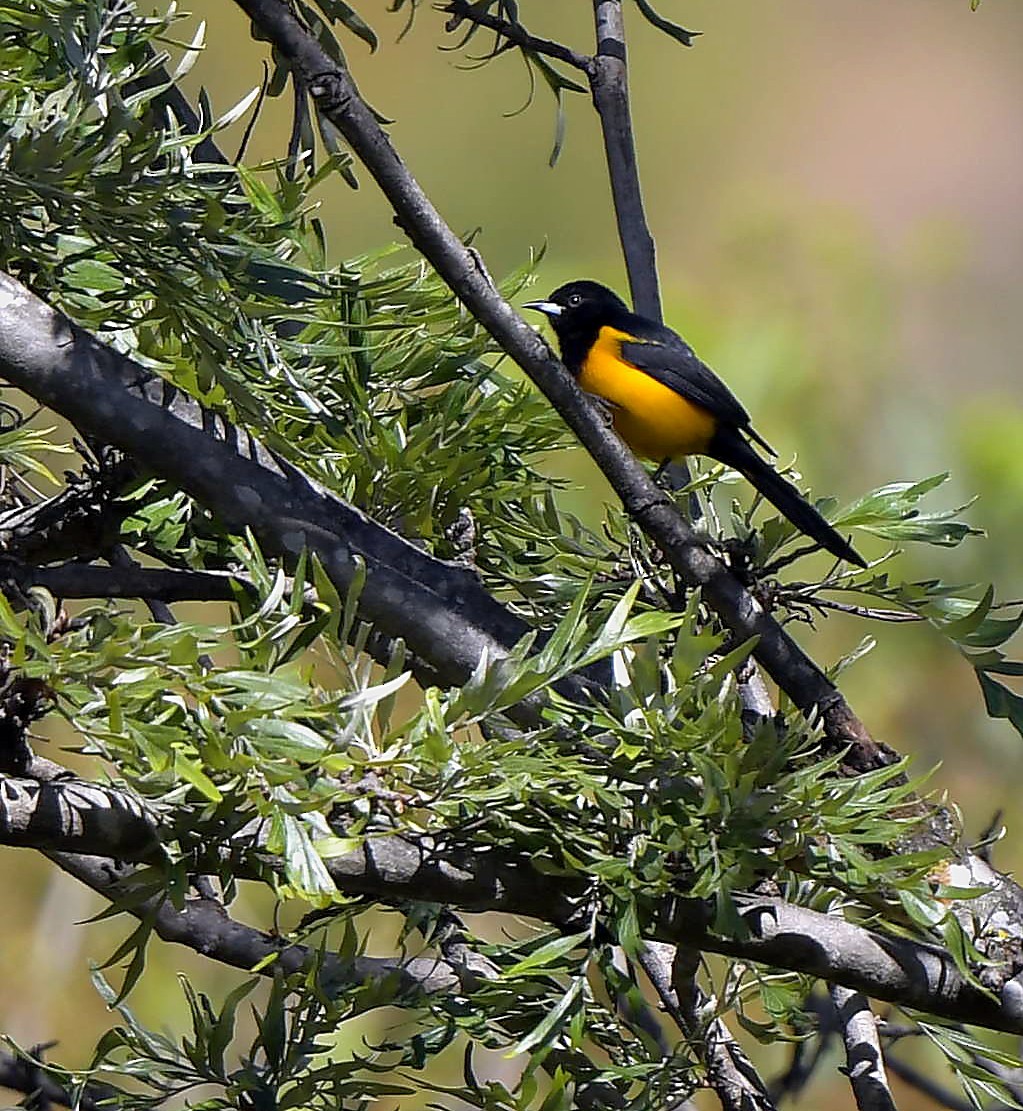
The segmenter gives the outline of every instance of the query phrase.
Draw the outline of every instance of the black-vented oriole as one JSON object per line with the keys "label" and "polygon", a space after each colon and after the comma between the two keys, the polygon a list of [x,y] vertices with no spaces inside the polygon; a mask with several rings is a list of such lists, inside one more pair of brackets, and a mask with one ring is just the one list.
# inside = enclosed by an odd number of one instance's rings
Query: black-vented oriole
{"label": "black-vented oriole", "polygon": [[614,428],[636,454],[660,462],[698,452],[736,469],[800,530],[835,555],[864,568],[865,561],[792,484],[778,474],[750,445],[751,439],[773,456],[775,451],[752,427],[748,413],[727,387],[676,332],[652,320],[630,312],[625,303],[608,288],[585,279],[560,286],[547,300],[530,302],[524,306],[547,315],[557,336],[563,361],[584,391],[602,398],[612,406]]}

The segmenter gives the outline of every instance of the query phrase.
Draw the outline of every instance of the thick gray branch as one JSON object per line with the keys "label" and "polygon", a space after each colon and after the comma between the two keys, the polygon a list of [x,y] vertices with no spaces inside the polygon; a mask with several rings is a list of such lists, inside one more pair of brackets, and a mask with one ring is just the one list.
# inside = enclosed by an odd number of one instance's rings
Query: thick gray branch
{"label": "thick gray branch", "polygon": [[[749,896],[738,899],[747,936],[725,937],[712,932],[713,906],[696,900],[681,900],[659,925],[658,940],[807,973],[881,999],[974,1024],[1023,1034],[1023,987],[1015,978],[992,988],[998,994],[995,1000],[963,977],[945,950],[867,930],[836,915],[825,914],[770,898]],[[545,875],[523,855],[443,838],[384,835],[370,838],[364,847],[324,862],[340,890],[384,899],[410,899],[442,903],[473,910],[500,910],[569,925],[586,899],[586,881]],[[43,846],[66,869],[74,859],[90,862],[81,878],[96,874],[107,884],[117,879],[112,863],[83,855],[83,818],[81,814],[82,784],[73,780],[65,783],[49,770],[58,767],[36,757],[29,774],[46,776],[54,799],[45,812],[27,813],[31,800],[51,796],[25,793],[22,779],[15,779],[13,792],[3,789],[10,780],[0,777],[0,831],[19,827],[11,834],[0,833],[0,843]],[[137,804],[111,805],[111,788],[102,788],[102,799],[96,802],[119,860],[152,860],[155,831],[141,827]],[[255,877],[284,864],[261,851],[257,834],[239,838],[231,851],[237,875]],[[23,816],[16,822],[5,812],[9,803]],[[66,785],[71,803],[59,798]],[[182,928],[168,921],[168,932]]]}
{"label": "thick gray branch", "polygon": [[[63,777],[49,780],[3,776],[0,780],[0,844],[45,850],[58,849],[68,853],[99,854],[139,861],[157,861],[163,858],[153,818],[136,798],[122,790],[73,778],[61,769]],[[30,770],[37,775],[45,761],[34,758]]]}
{"label": "thick gray branch", "polygon": [[425,659],[442,682],[456,686],[467,680],[484,652],[499,659],[529,628],[491,597],[468,568],[436,559],[320,487],[266,450],[257,440],[75,326],[7,275],[0,274],[0,375],[87,432],[121,448],[140,465],[178,484],[233,529],[251,528],[267,552],[292,560],[305,548],[317,555],[340,592],[346,594],[361,565],[366,568],[366,584],[360,597],[360,614],[385,636],[402,636],[413,653]]}
{"label": "thick gray branch", "polygon": [[[155,933],[163,940],[185,946],[209,958],[247,972],[270,956],[287,974],[309,967],[317,952],[303,945],[289,944],[278,937],[232,919],[221,903],[205,897],[188,898],[179,912],[165,899],[153,898],[129,907],[129,912],[140,920],[152,914]],[[346,961],[327,953],[322,960],[322,986],[333,993],[352,985],[397,976],[402,993],[446,991],[460,984],[460,974],[444,960],[427,957],[406,960],[360,956]],[[123,885],[134,869],[101,857],[54,851],[46,853],[61,869],[109,900],[120,898]],[[272,974],[272,964],[261,969],[263,975]]]}
{"label": "thick gray branch", "polygon": [[1023,1033],[1023,985],[1018,978],[1007,979],[996,991],[997,1002],[961,975],[949,953],[941,948],[886,935],[856,925],[835,914],[825,914],[769,897],[743,896],[736,901],[748,935],[741,938],[722,937],[711,932],[708,906],[692,901],[681,902],[659,931],[659,937],[735,957],[802,972],[858,990],[871,997],[984,1026]]}

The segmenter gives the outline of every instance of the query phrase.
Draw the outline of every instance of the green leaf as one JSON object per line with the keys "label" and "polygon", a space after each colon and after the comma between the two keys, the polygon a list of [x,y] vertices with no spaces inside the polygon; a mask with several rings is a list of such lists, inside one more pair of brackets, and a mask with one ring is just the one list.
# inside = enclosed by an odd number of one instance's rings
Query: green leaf
{"label": "green leaf", "polygon": [[317,732],[304,724],[279,718],[257,718],[246,722],[245,731],[252,736],[256,745],[272,755],[281,756],[298,761],[313,762],[330,749],[330,743]]}
{"label": "green leaf", "polygon": [[946,472],[917,482],[898,482],[888,484],[866,495],[841,511],[832,521],[836,528],[859,527],[885,539],[897,541],[920,541],[942,546],[954,546],[970,535],[983,535],[983,531],[955,519],[970,503],[951,510],[923,513],[916,507],[923,497],[948,479]]}
{"label": "green leaf", "polygon": [[79,288],[100,292],[120,291],[125,285],[124,275],[114,267],[97,258],[79,260],[68,266],[65,273],[66,280]]}
{"label": "green leaf", "polygon": [[219,1077],[225,1075],[225,1055],[234,1036],[236,1011],[239,1005],[261,982],[259,978],[253,978],[238,985],[228,995],[208,1037],[207,1054],[210,1066]]}
{"label": "green leaf", "polygon": [[206,22],[201,20],[191,41],[184,51],[181,58],[170,77],[170,84],[175,85],[186,76],[198,59],[203,50],[205,43]]}
{"label": "green leaf", "polygon": [[236,120],[241,117],[256,100],[261,92],[258,86],[251,90],[232,107],[214,121],[210,130],[215,131],[227,128]]}
{"label": "green leaf", "polygon": [[692,46],[692,40],[702,33],[688,30],[668,20],[656,12],[648,0],[634,0],[646,20],[659,30],[686,46]]}
{"label": "green leaf", "polygon": [[585,977],[580,976],[573,978],[569,988],[542,1022],[505,1054],[508,1059],[531,1052],[536,1047],[546,1047],[552,1044],[556,1036],[570,1018],[573,1012],[581,1006]]}
{"label": "green leaf", "polygon": [[994,586],[989,586],[984,595],[975,605],[970,612],[960,618],[942,623],[939,627],[944,634],[953,640],[961,640],[976,630],[984,620],[991,608],[994,597]]}
{"label": "green leaf", "polygon": [[285,873],[289,886],[298,894],[318,904],[332,901],[338,891],[310,837],[305,823],[298,818],[284,811],[278,811],[274,818],[283,838],[283,853],[285,861]]}
{"label": "green leaf", "polygon": [[218,804],[223,800],[223,795],[214,783],[206,774],[198,761],[179,750],[175,751],[173,763],[174,773],[193,786],[207,799]]}
{"label": "green leaf", "polygon": [[591,939],[589,931],[569,936],[559,936],[541,946],[524,959],[502,971],[503,978],[515,978],[525,973],[557,963],[561,957],[587,943]]}
{"label": "green leaf", "polygon": [[315,0],[316,4],[332,23],[338,20],[350,31],[369,45],[371,52],[377,50],[378,42],[376,34],[372,29],[350,5],[340,0]]}
{"label": "green leaf", "polygon": [[548,165],[553,168],[559,159],[565,138],[566,119],[564,110],[563,93],[567,91],[587,93],[587,88],[563,74],[541,55],[524,49],[523,53],[531,67],[538,71],[555,98],[556,110],[556,122],[555,137]]}
{"label": "green leaf", "polygon": [[916,923],[928,929],[936,928],[946,917],[948,913],[947,909],[931,897],[927,897],[908,889],[900,889],[898,895],[901,903],[908,916]]}
{"label": "green leaf", "polygon": [[984,696],[986,710],[989,716],[996,719],[1006,719],[1023,737],[1023,697],[1016,694],[1007,687],[993,679],[982,671],[977,669],[976,673]]}

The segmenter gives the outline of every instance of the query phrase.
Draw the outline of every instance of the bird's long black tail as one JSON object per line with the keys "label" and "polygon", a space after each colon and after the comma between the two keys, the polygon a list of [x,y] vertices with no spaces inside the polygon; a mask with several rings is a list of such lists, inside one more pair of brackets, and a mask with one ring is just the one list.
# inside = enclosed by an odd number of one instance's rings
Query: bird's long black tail
{"label": "bird's long black tail", "polygon": [[720,429],[706,453],[737,470],[798,529],[834,555],[861,567],[867,567],[866,562],[803,496],[796,487],[776,472],[771,465],[759,456],[735,428]]}

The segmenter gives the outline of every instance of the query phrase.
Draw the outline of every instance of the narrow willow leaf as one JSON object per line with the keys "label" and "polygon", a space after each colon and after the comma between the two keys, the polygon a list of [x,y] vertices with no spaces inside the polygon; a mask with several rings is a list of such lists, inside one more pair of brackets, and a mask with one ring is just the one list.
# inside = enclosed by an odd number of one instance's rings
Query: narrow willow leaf
{"label": "narrow willow leaf", "polygon": [[270,754],[301,761],[311,762],[316,760],[328,750],[330,746],[325,738],[304,724],[279,718],[260,718],[249,721],[246,726],[247,732],[251,734],[257,746]]}
{"label": "narrow willow leaf", "polygon": [[555,139],[549,159],[549,166],[553,168],[559,159],[564,142],[566,123],[563,95],[566,90],[583,93],[589,92],[585,87],[563,74],[544,57],[531,51],[524,51],[525,56],[530,64],[537,70],[550,89],[555,99],[556,115]]}
{"label": "narrow willow leaf", "polygon": [[177,84],[181,78],[185,77],[198,59],[204,47],[206,27],[206,23],[203,19],[199,24],[191,41],[170,77],[170,85]]}
{"label": "narrow willow leaf", "polygon": [[211,127],[213,131],[224,129],[241,117],[255,101],[260,93],[260,89],[257,85],[230,109],[214,121]]}
{"label": "narrow willow leaf", "polygon": [[411,677],[411,671],[406,671],[391,679],[376,685],[367,687],[347,695],[339,702],[339,709],[346,710],[371,708],[383,700],[389,698],[404,686]]}
{"label": "narrow willow leaf", "polygon": [[318,6],[331,21],[338,20],[351,32],[368,44],[372,53],[378,48],[378,40],[374,31],[350,5],[340,0],[315,0]]}
{"label": "narrow willow leaf", "polygon": [[285,860],[285,872],[289,886],[297,893],[315,902],[320,902],[326,897],[330,900],[336,893],[336,887],[303,822],[291,814],[281,811],[279,815],[283,837],[283,853]]}
{"label": "narrow willow leaf", "polygon": [[579,976],[574,978],[569,988],[554,1008],[538,1026],[505,1054],[506,1058],[513,1058],[530,1052],[538,1047],[545,1047],[552,1044],[558,1033],[569,1019],[572,1012],[581,1006],[585,977]]}
{"label": "narrow willow leaf", "polygon": [[701,33],[688,30],[670,21],[659,14],[647,0],[634,0],[646,20],[659,30],[686,46],[692,46],[692,40]]}
{"label": "narrow willow leaf", "polygon": [[1007,687],[993,679],[982,671],[977,670],[977,675],[984,697],[986,710],[989,716],[996,719],[1005,718],[1023,737],[1023,697],[1016,694]]}
{"label": "narrow willow leaf", "polygon": [[981,625],[991,608],[994,597],[994,587],[989,585],[982,598],[978,601],[970,612],[958,619],[942,623],[939,627],[944,634],[953,640],[960,640],[972,633]]}
{"label": "narrow willow leaf", "polygon": [[564,956],[587,943],[590,938],[589,931],[565,937],[559,936],[541,946],[522,960],[502,971],[502,978],[513,978],[537,969],[544,968],[556,963]]}

